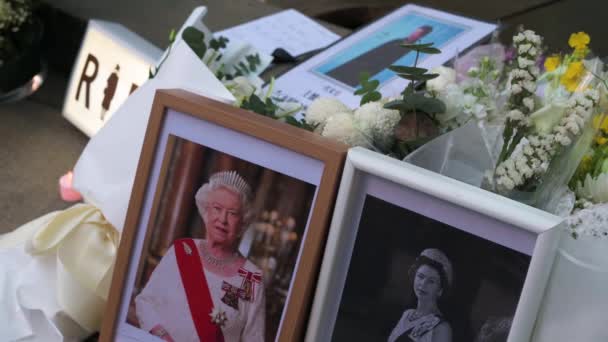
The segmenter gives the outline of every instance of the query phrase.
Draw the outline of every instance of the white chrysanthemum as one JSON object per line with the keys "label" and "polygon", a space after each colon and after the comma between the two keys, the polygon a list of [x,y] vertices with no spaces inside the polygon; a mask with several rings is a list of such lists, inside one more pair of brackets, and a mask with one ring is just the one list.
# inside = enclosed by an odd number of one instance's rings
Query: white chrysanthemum
{"label": "white chrysanthemum", "polygon": [[319,125],[319,129],[322,130],[328,118],[338,113],[350,113],[351,111],[345,104],[338,100],[334,98],[318,98],[310,104],[307,110],[305,117],[306,122],[311,125]]}
{"label": "white chrysanthemum", "polygon": [[339,112],[329,117],[326,121],[323,129],[321,135],[340,141],[350,146],[357,146],[370,147],[371,145],[370,140],[366,136],[356,125],[353,115],[349,112]]}
{"label": "white chrysanthemum", "polygon": [[394,130],[401,118],[399,111],[384,108],[382,102],[368,102],[356,110],[354,114],[354,118],[357,125],[362,131],[365,134],[371,136],[378,146],[384,149],[389,147],[394,140]]}
{"label": "white chrysanthemum", "polygon": [[608,202],[608,174],[602,172],[597,178],[593,178],[588,174],[582,184],[579,181],[575,190],[577,197],[581,197],[589,200],[595,203],[604,203]]}
{"label": "white chrysanthemum", "polygon": [[433,91],[438,93],[444,91],[446,87],[450,84],[455,83],[456,79],[456,73],[454,69],[447,67],[443,66],[439,66],[432,69],[431,72],[439,75],[439,76],[426,82],[426,86],[429,91]]}

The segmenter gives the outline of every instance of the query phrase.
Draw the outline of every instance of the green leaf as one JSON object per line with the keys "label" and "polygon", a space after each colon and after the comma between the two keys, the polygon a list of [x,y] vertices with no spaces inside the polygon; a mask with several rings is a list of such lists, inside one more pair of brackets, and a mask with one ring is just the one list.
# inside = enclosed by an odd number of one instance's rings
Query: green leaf
{"label": "green leaf", "polygon": [[399,77],[410,80],[415,81],[426,81],[432,79],[433,79],[439,76],[438,74],[424,74],[420,75],[406,74],[397,74]]}
{"label": "green leaf", "polygon": [[419,75],[423,74],[428,71],[427,69],[415,67],[393,65],[388,67],[388,69],[398,74],[412,74]]}
{"label": "green leaf", "polygon": [[176,35],[176,31],[175,29],[171,29],[169,36],[169,42],[172,43],[175,41]]}
{"label": "green leaf", "polygon": [[367,93],[367,89],[366,89],[362,87],[358,89],[353,93],[356,95],[362,95],[366,93]]}
{"label": "green leaf", "polygon": [[420,53],[431,54],[440,54],[441,52],[442,51],[438,49],[433,47],[430,47],[426,48],[422,48],[418,50]]}
{"label": "green leaf", "polygon": [[380,83],[379,81],[374,79],[375,80],[368,81],[366,85],[366,88],[370,90],[374,90],[378,87]]}
{"label": "green leaf", "polygon": [[408,105],[402,100],[395,100],[389,102],[384,105],[384,108],[388,109],[399,110],[403,108],[410,108],[408,107],[403,107]]}
{"label": "green leaf", "polygon": [[445,112],[446,108],[445,104],[441,101],[435,98],[431,97],[426,97],[420,94],[411,94],[406,100],[411,106],[428,114],[441,113]]}
{"label": "green leaf", "polygon": [[190,26],[185,29],[182,34],[182,39],[186,42],[199,58],[203,58],[207,50],[207,47],[204,40],[205,36],[203,32],[200,31],[194,27]]}
{"label": "green leaf", "polygon": [[215,38],[210,40],[209,45],[209,47],[217,51],[226,47],[226,43],[229,42],[228,38],[224,37],[225,36],[221,36],[216,39]]}
{"label": "green leaf", "polygon": [[445,104],[441,101],[435,98],[425,96],[421,94],[415,93],[414,94],[406,95],[403,100],[396,100],[385,104],[384,108],[398,110],[404,113],[410,112],[416,110],[424,112],[430,114],[439,113],[443,113],[446,109]]}
{"label": "green leaf", "polygon": [[362,105],[366,103],[371,102],[377,101],[381,99],[381,95],[379,92],[375,91],[374,92],[370,92],[364,95],[361,100],[360,105]]}
{"label": "green leaf", "polygon": [[402,47],[404,47],[415,50],[422,48],[425,48],[433,46],[435,44],[432,42],[430,43],[417,43],[412,44],[408,43],[401,44]]}
{"label": "green leaf", "polygon": [[364,72],[366,71],[359,73],[359,77],[360,83],[365,83],[369,80],[370,76],[369,72]]}
{"label": "green leaf", "polygon": [[242,104],[241,103],[241,108],[249,110],[257,113],[263,115],[275,118],[276,107],[269,98],[265,103],[261,98],[254,94],[252,94],[248,99],[244,100]]}

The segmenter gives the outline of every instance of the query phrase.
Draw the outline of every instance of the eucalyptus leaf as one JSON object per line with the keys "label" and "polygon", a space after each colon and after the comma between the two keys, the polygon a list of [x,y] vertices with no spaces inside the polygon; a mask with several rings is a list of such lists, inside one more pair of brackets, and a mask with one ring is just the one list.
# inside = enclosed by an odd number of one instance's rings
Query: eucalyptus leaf
{"label": "eucalyptus leaf", "polygon": [[361,104],[365,104],[365,103],[377,101],[381,99],[381,94],[378,92],[377,92],[373,91],[375,92],[370,92],[366,94],[362,97]]}
{"label": "eucalyptus leaf", "polygon": [[226,46],[229,41],[229,39],[223,36],[221,36],[216,39],[212,39],[209,43],[209,47],[216,50],[219,50],[226,47]]}
{"label": "eucalyptus leaf", "polygon": [[439,76],[438,74],[419,74],[421,75],[415,74],[397,74],[399,77],[410,80],[415,81],[425,81],[433,79]]}
{"label": "eucalyptus leaf", "polygon": [[394,66],[389,66],[389,68],[388,69],[398,74],[412,74],[419,75],[423,74],[428,71],[427,69],[423,68],[404,66],[392,65]]}
{"label": "eucalyptus leaf", "polygon": [[438,49],[433,47],[424,47],[426,48],[421,48],[418,50],[420,53],[431,54],[439,54],[442,52]]}
{"label": "eucalyptus leaf", "polygon": [[362,87],[358,89],[353,93],[356,95],[362,95],[366,93],[367,93],[367,89],[366,89]]}
{"label": "eucalyptus leaf", "polygon": [[365,83],[368,79],[369,81],[370,76],[369,72],[364,72],[366,71],[359,73],[359,79],[361,83]]}
{"label": "eucalyptus leaf", "polygon": [[426,97],[422,95],[418,94],[414,94],[407,98],[408,103],[417,109],[429,114],[442,113],[446,112],[446,107],[444,103],[436,98],[430,97]]}
{"label": "eucalyptus leaf", "polygon": [[401,46],[412,50],[419,51],[419,49],[431,47],[434,43],[430,42],[432,43],[424,43],[414,44],[406,43],[399,45]]}
{"label": "eucalyptus leaf", "polygon": [[190,27],[185,28],[182,34],[182,39],[186,42],[199,58],[203,58],[207,50],[207,47],[204,38],[205,38],[205,34],[199,30],[194,27],[190,26]]}

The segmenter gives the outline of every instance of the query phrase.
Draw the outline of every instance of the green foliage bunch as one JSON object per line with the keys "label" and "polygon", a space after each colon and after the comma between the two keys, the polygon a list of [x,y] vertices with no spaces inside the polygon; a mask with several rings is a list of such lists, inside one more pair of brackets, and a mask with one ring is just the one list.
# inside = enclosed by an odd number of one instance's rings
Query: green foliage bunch
{"label": "green foliage bunch", "polygon": [[18,55],[21,49],[23,49],[23,42],[27,40],[22,37],[23,33],[23,27],[31,20],[33,5],[32,0],[0,0],[0,66]]}

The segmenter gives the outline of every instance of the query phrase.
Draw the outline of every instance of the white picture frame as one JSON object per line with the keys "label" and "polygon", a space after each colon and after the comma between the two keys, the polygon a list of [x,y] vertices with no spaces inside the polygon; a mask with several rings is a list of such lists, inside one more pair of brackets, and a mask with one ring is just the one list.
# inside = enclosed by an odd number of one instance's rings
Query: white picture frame
{"label": "white picture frame", "polygon": [[[464,222],[469,233],[494,242],[500,239],[503,246],[530,255],[530,261],[509,332],[508,342],[530,340],[554,259],[559,235],[557,229],[551,229],[560,223],[562,218],[484,190],[363,148],[354,148],[349,150],[338,194],[309,322],[305,341],[330,341],[334,332],[344,288],[354,250],[365,199],[369,194],[388,202],[461,230]],[[450,222],[446,222],[446,217],[455,214]]]}

